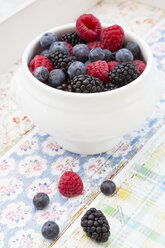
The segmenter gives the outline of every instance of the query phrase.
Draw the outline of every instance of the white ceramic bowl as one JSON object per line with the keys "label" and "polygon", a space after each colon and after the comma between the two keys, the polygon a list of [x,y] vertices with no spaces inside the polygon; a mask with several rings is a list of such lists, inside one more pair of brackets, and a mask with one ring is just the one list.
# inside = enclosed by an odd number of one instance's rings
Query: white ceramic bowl
{"label": "white ceramic bowl", "polygon": [[[32,59],[37,48],[41,35],[34,39],[26,48],[22,59],[22,66],[13,79],[11,88],[15,95],[17,102],[37,126],[55,137],[59,144],[69,151],[82,154],[96,154],[109,150],[116,139],[120,137],[134,129],[149,115],[159,98],[160,88],[154,79],[156,75],[156,70],[154,65],[151,51],[147,44],[140,38],[131,32],[125,31],[126,40],[136,41],[139,45],[144,58],[147,64],[145,71],[135,80],[126,86],[110,91],[100,93],[86,94],[66,92],[52,88],[38,81],[30,72],[28,68],[29,61]],[[57,34],[68,32],[75,29],[75,24],[68,24],[48,30]],[[109,25],[102,25],[103,28]]]}

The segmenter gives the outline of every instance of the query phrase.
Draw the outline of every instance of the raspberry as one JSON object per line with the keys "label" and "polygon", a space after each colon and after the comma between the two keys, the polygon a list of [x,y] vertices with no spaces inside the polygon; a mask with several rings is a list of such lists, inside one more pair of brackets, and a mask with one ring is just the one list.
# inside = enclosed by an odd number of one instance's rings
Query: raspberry
{"label": "raspberry", "polygon": [[141,75],[145,69],[146,66],[144,62],[139,60],[134,60],[133,62],[138,68]]}
{"label": "raspberry", "polygon": [[76,31],[80,38],[81,38],[86,41],[94,41],[99,37],[101,30],[101,25],[99,21],[96,17],[91,14],[83,14],[77,19],[76,24]]}
{"label": "raspberry", "polygon": [[105,49],[105,45],[100,41],[90,41],[92,42],[88,42],[87,45],[90,50],[91,50],[98,47],[102,49]]}
{"label": "raspberry", "polygon": [[108,61],[108,67],[110,72],[118,63],[119,62],[114,61],[110,61],[109,63]]}
{"label": "raspberry", "polygon": [[51,61],[47,58],[43,56],[39,55],[36,55],[31,61],[29,65],[29,69],[34,76],[34,73],[35,69],[41,66],[42,66],[46,67],[49,72],[52,70],[53,70],[53,65]]}
{"label": "raspberry", "polygon": [[122,28],[123,27],[119,27],[121,26],[114,24],[116,25],[113,25],[109,27],[103,29],[101,33],[101,40],[106,47],[108,49],[112,52],[116,51],[121,48],[122,45],[124,40],[124,32]]}
{"label": "raspberry", "polygon": [[67,197],[71,197],[76,196],[80,194],[82,194],[83,188],[83,183],[80,177],[77,173],[71,171],[67,171],[69,172],[65,172],[61,177],[58,186],[59,191],[63,196]]}
{"label": "raspberry", "polygon": [[63,41],[67,46],[69,50],[69,54],[72,55],[72,51],[73,47],[68,43],[64,41]]}
{"label": "raspberry", "polygon": [[87,74],[100,79],[103,83],[105,83],[109,82],[108,74],[109,72],[108,68],[108,64],[104,61],[99,60],[99,61],[94,62],[87,65],[86,68],[86,74]]}

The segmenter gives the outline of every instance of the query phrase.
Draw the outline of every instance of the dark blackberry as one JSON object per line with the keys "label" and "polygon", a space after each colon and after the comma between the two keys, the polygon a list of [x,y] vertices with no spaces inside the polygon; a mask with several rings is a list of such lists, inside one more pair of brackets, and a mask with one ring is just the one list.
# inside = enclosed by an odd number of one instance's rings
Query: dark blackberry
{"label": "dark blackberry", "polygon": [[117,85],[110,83],[106,83],[108,84],[104,84],[104,91],[108,91],[113,90],[117,88],[118,88]]}
{"label": "dark blackberry", "polygon": [[108,239],[110,235],[110,227],[106,218],[102,212],[101,211],[94,208],[92,208],[88,210],[82,218],[81,221],[81,225],[83,228],[84,232],[86,232],[87,236],[97,242],[106,242]]}
{"label": "dark blackberry", "polygon": [[53,64],[55,69],[62,69],[63,71],[67,71],[68,68],[71,63],[75,61],[75,58],[72,56],[68,55],[68,53],[64,51],[60,50],[55,51],[53,54],[50,55],[50,60],[51,60]]}
{"label": "dark blackberry", "polygon": [[68,43],[73,47],[78,44],[86,44],[87,42],[80,38],[76,32],[75,31],[65,34],[62,35],[61,40],[66,42]]}
{"label": "dark blackberry", "polygon": [[110,82],[118,86],[119,87],[123,86],[127,84],[128,84],[134,80],[138,77],[139,77],[140,73],[137,67],[134,63],[126,62],[127,63],[122,63],[118,64],[109,72],[109,76]]}
{"label": "dark blackberry", "polygon": [[87,75],[80,75],[76,76],[72,79],[70,81],[71,90],[72,92],[83,93],[91,93],[102,92],[104,91],[104,87],[101,81],[97,78]]}

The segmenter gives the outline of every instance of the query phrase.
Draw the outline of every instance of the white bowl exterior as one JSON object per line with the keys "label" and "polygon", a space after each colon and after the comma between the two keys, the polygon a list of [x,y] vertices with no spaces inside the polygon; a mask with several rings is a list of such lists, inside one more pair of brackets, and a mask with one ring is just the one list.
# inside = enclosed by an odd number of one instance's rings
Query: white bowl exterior
{"label": "white bowl exterior", "polygon": [[[73,152],[93,154],[108,151],[111,141],[129,132],[135,128],[149,115],[159,98],[160,88],[155,81],[156,72],[151,52],[146,43],[130,32],[125,32],[128,40],[137,41],[144,57],[147,62],[147,67],[141,76],[130,84],[115,90],[101,93],[85,94],[65,92],[55,89],[43,84],[34,78],[29,71],[27,64],[30,60],[37,44],[40,36],[30,43],[23,56],[23,68],[20,74],[21,76],[21,81],[19,86],[21,97],[19,95],[19,103],[23,109],[31,118],[37,126],[55,136],[57,140],[65,148]],[[69,30],[73,30],[74,26],[73,24],[55,28],[52,31],[58,34]]]}

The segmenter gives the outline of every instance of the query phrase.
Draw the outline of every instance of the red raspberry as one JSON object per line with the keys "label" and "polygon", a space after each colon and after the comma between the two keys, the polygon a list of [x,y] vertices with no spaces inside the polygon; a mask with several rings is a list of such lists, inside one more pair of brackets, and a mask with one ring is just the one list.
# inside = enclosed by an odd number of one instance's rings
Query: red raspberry
{"label": "red raspberry", "polygon": [[110,72],[118,63],[119,62],[114,61],[110,61],[109,63],[108,61],[108,67]]}
{"label": "red raspberry", "polygon": [[140,74],[142,74],[145,69],[146,66],[144,62],[139,60],[135,60],[133,61],[136,66],[138,67]]}
{"label": "red raspberry", "polygon": [[37,67],[43,66],[47,68],[49,72],[54,69],[52,62],[47,58],[43,56],[39,55],[36,55],[31,61],[29,65],[29,69],[33,75],[35,70]]}
{"label": "red raspberry", "polygon": [[96,17],[91,14],[83,14],[77,19],[76,24],[76,31],[80,38],[86,41],[94,41],[99,37],[101,30],[101,25],[99,21]]}
{"label": "red raspberry", "polygon": [[109,27],[103,29],[101,33],[101,41],[103,42],[107,49],[108,49],[112,52],[117,51],[122,46],[124,39],[124,32],[122,28],[123,27],[119,27],[121,26],[114,24],[116,25],[113,25]]}
{"label": "red raspberry", "polygon": [[94,49],[94,48],[98,47],[102,49],[106,49],[105,48],[104,44],[100,41],[91,41],[93,42],[88,42],[87,45],[90,50]]}
{"label": "red raspberry", "polygon": [[109,78],[108,76],[109,72],[108,68],[108,64],[104,61],[99,60],[99,61],[94,62],[87,65],[86,68],[86,74],[87,74],[100,79],[103,83],[105,83],[109,82]]}
{"label": "red raspberry", "polygon": [[74,172],[70,171],[67,172],[65,172],[61,177],[58,186],[59,191],[63,196],[67,197],[71,197],[76,196],[82,194],[83,190],[83,184],[82,180],[78,174]]}
{"label": "red raspberry", "polygon": [[64,41],[63,41],[67,46],[69,50],[69,54],[72,55],[74,55],[72,53],[73,47],[68,43]]}

